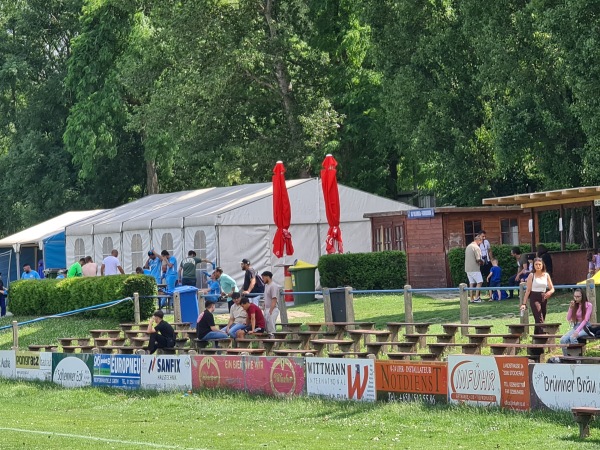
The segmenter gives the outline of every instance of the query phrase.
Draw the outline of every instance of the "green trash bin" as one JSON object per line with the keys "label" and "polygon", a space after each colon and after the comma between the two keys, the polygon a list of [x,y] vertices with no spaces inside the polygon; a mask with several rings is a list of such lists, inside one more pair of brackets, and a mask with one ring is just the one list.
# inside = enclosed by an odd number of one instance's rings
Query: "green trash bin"
{"label": "green trash bin", "polygon": [[[315,292],[315,274],[317,266],[301,261],[297,261],[295,265],[288,268],[291,274],[292,282],[292,287],[294,292]],[[296,305],[307,304],[315,300],[314,294],[301,294],[299,295],[294,295],[294,304]]]}

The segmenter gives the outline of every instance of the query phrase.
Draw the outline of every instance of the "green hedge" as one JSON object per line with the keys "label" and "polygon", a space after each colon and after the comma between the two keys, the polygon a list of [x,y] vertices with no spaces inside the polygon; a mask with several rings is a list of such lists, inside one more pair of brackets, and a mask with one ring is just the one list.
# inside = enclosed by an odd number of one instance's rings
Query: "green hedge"
{"label": "green hedge", "polygon": [[397,251],[385,251],[381,252],[324,255],[320,257],[318,265],[321,286],[332,288],[343,286],[351,286],[355,289],[362,290],[401,289],[406,283],[406,253]]}
{"label": "green hedge", "polygon": [[[20,280],[10,284],[9,295],[10,299],[9,306],[11,312],[15,315],[22,315],[45,316],[79,309],[128,297],[133,297],[133,292],[138,292],[140,296],[149,296],[156,295],[157,291],[156,283],[154,277],[143,275],[120,275],[116,276],[71,278],[67,279]],[[80,313],[86,317],[108,317],[116,319],[122,322],[130,322],[134,319],[133,302],[124,302],[115,306],[95,311]],[[145,319],[151,316],[156,303],[155,299],[140,299],[140,311],[141,319]]]}
{"label": "green hedge", "polygon": [[[504,286],[508,285],[508,279],[516,273],[516,262],[514,258],[509,255],[513,246],[509,245],[491,245],[492,252],[502,270],[502,277],[501,282]],[[454,248],[448,251],[448,261],[453,285],[457,286],[461,283],[468,283],[467,277],[464,268],[464,264],[465,248]],[[549,251],[560,251],[560,243],[543,243]],[[522,254],[531,253],[531,246],[528,244],[518,245],[521,250]],[[579,250],[580,246],[576,244],[566,244],[566,250]]]}

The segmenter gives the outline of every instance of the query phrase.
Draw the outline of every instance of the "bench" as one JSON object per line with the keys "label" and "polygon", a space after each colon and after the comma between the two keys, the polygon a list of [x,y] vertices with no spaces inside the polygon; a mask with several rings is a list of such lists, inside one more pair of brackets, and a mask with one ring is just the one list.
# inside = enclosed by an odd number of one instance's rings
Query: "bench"
{"label": "bench", "polygon": [[303,324],[301,323],[276,323],[276,328],[277,326],[281,327],[281,331],[288,331],[294,333],[300,331]]}
{"label": "bench", "polygon": [[354,350],[358,352],[360,349],[360,344],[361,336],[364,340],[365,347],[370,342],[370,338],[374,335],[376,342],[384,342],[388,341],[391,333],[390,331],[378,330],[366,330],[360,329],[358,330],[348,330],[347,333],[354,342]]}
{"label": "bench", "polygon": [[256,355],[260,356],[265,354],[265,349],[263,348],[219,348],[221,349],[216,349],[219,350],[224,351],[226,354],[231,355],[244,355],[242,354]]}
{"label": "bench", "polygon": [[95,347],[94,350],[97,350],[98,353],[111,354],[115,352],[119,354],[133,354],[138,348],[130,346],[116,345],[104,345],[106,346]]}
{"label": "bench", "polygon": [[55,344],[44,345],[36,344],[32,344],[27,347],[31,351],[41,351],[56,352],[58,346]]}
{"label": "bench", "polygon": [[[517,344],[504,343],[500,344],[490,344],[489,347],[493,355],[516,355],[522,349],[528,350],[528,357],[542,362],[542,356],[545,350],[557,348],[566,348],[567,350],[568,356],[582,356],[585,349],[585,344]],[[529,350],[537,350],[533,353],[530,353]]]}
{"label": "bench", "polygon": [[63,352],[64,353],[76,353],[76,350],[80,349],[80,353],[91,353],[94,346],[92,345],[68,345],[66,346],[62,346]]}
{"label": "bench", "polygon": [[[77,345],[88,345],[90,341],[90,340],[89,336],[88,338],[58,338],[57,340],[59,341],[60,345],[64,347],[64,346]],[[72,343],[75,342],[74,344]]]}
{"label": "bench", "polygon": [[90,335],[94,338],[99,338],[105,335],[110,338],[117,338],[121,337],[121,330],[117,330],[113,329],[111,330],[90,330]]}
{"label": "bench", "polygon": [[475,330],[475,334],[487,334],[491,333],[492,325],[474,324],[462,324],[453,323],[449,324],[441,324],[445,334],[456,334],[459,328],[468,332],[471,327]]}
{"label": "bench", "polygon": [[302,348],[309,349],[310,340],[316,337],[321,336],[321,338],[328,338],[335,339],[339,335],[335,332],[319,331],[302,331],[297,333],[298,337],[302,342],[301,344]]}
{"label": "bench", "polygon": [[556,334],[535,334],[531,335],[531,340],[533,344],[556,344],[557,340],[557,339],[561,339],[562,335]]}
{"label": "bench", "polygon": [[487,338],[502,338],[502,343],[512,343],[519,344],[522,336],[518,334],[468,334],[464,336],[467,337],[470,343],[476,343],[482,345],[487,345]]}
{"label": "bench", "polygon": [[387,355],[390,360],[410,360],[415,357],[417,357],[424,361],[439,361],[439,356],[435,354],[431,353],[402,352],[388,352]]}
{"label": "bench", "polygon": [[308,349],[275,349],[277,350],[273,350],[273,354],[279,356],[286,356],[290,357],[299,356],[315,356],[314,350]]}
{"label": "bench", "polygon": [[[220,350],[226,348],[232,348],[233,346],[234,340],[230,338],[226,339],[206,340],[200,340],[196,338],[191,339],[192,347],[197,350],[203,350],[207,348],[216,348]],[[214,347],[217,342],[219,343],[219,347]],[[212,343],[214,345],[211,347],[207,347]]]}
{"label": "bench", "polygon": [[282,346],[291,347],[297,349],[299,348],[302,342],[300,339],[290,340],[292,339],[262,339],[262,345],[265,350],[266,354],[269,355],[273,354],[273,350],[276,348],[281,348]]}
{"label": "bench", "polygon": [[538,324],[532,323],[534,324],[507,324],[508,329],[510,334],[521,334],[519,335],[525,334],[526,330],[531,327],[540,327],[544,329],[545,333],[550,334],[557,334],[558,331],[561,325],[560,323],[550,323]]}
{"label": "bench", "polygon": [[110,341],[110,345],[115,346],[123,346],[126,340],[125,338],[95,338],[93,340],[96,347],[108,346]]}
{"label": "bench", "polygon": [[348,357],[361,358],[366,358],[370,352],[366,351],[351,351],[349,352],[330,352],[328,353],[328,357],[333,358],[344,358]]}
{"label": "bench", "polygon": [[374,329],[375,323],[373,322],[320,322],[318,323],[308,323],[307,325],[309,330],[314,332],[318,331],[331,332],[335,333],[337,339],[342,339],[345,333],[351,329],[363,329],[370,330]]}
{"label": "bench", "polygon": [[336,339],[314,339],[309,341],[315,350],[315,352],[319,357],[322,353],[324,348],[327,346],[329,352],[332,347],[336,346],[343,352],[349,352],[351,347],[354,345],[354,341],[350,340]]}
{"label": "bench", "polygon": [[380,352],[383,352],[385,348],[392,348],[399,352],[406,352],[413,353],[417,351],[417,342],[391,342],[387,341],[385,342],[370,342],[365,345],[367,352],[378,356]]}
{"label": "bench", "polygon": [[455,336],[447,334],[405,334],[404,337],[406,341],[411,342],[416,342],[420,348],[425,348],[427,344],[427,338],[435,338],[438,343],[455,343]]}
{"label": "bench", "polygon": [[431,353],[438,355],[440,358],[446,350],[452,348],[461,348],[461,353],[464,354],[476,355],[481,354],[481,345],[476,343],[441,343],[431,343],[427,345]]}
{"label": "bench", "polygon": [[425,334],[428,332],[429,328],[432,323],[427,323],[405,322],[388,322],[386,325],[388,329],[391,333],[390,340],[393,341],[397,341],[399,332],[402,327],[407,328],[412,326],[415,330],[416,334]]}
{"label": "bench", "polygon": [[600,415],[600,408],[588,407],[573,407],[571,410],[575,420],[579,425],[580,434],[579,436],[581,440],[589,436],[590,433],[589,428],[589,423],[595,419],[595,416]]}

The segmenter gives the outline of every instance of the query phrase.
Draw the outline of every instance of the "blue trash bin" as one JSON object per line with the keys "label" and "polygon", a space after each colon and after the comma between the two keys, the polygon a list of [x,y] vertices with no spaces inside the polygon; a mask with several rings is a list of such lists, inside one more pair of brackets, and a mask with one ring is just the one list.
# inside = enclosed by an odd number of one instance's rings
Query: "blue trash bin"
{"label": "blue trash bin", "polygon": [[197,293],[199,289],[194,286],[176,286],[173,292],[178,292],[180,296],[181,321],[190,323],[193,328],[200,313],[199,309]]}

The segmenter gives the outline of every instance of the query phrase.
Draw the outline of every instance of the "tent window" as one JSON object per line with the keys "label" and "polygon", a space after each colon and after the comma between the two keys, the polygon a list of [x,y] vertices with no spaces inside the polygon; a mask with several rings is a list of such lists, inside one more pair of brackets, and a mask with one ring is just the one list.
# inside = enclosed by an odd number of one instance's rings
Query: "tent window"
{"label": "tent window", "polygon": [[76,262],[80,259],[85,257],[85,244],[83,239],[79,238],[75,240],[74,247],[74,258]]}
{"label": "tent window", "polygon": [[112,237],[106,237],[103,239],[102,250],[103,255],[102,257],[103,259],[110,255],[113,249],[114,249]]}
{"label": "tent window", "polygon": [[172,257],[174,253],[174,249],[173,238],[171,234],[172,233],[165,233],[162,235],[161,242],[161,251],[163,250],[167,250]]}
{"label": "tent window", "polygon": [[131,249],[131,256],[133,269],[144,266],[144,258],[142,244],[142,238],[140,234],[135,234],[132,236]]}
{"label": "tent window", "polygon": [[[203,259],[207,259],[207,244],[206,235],[204,231],[200,230],[195,232],[194,239],[194,250],[199,258]],[[203,262],[201,265],[201,269],[206,269],[208,264]]]}

